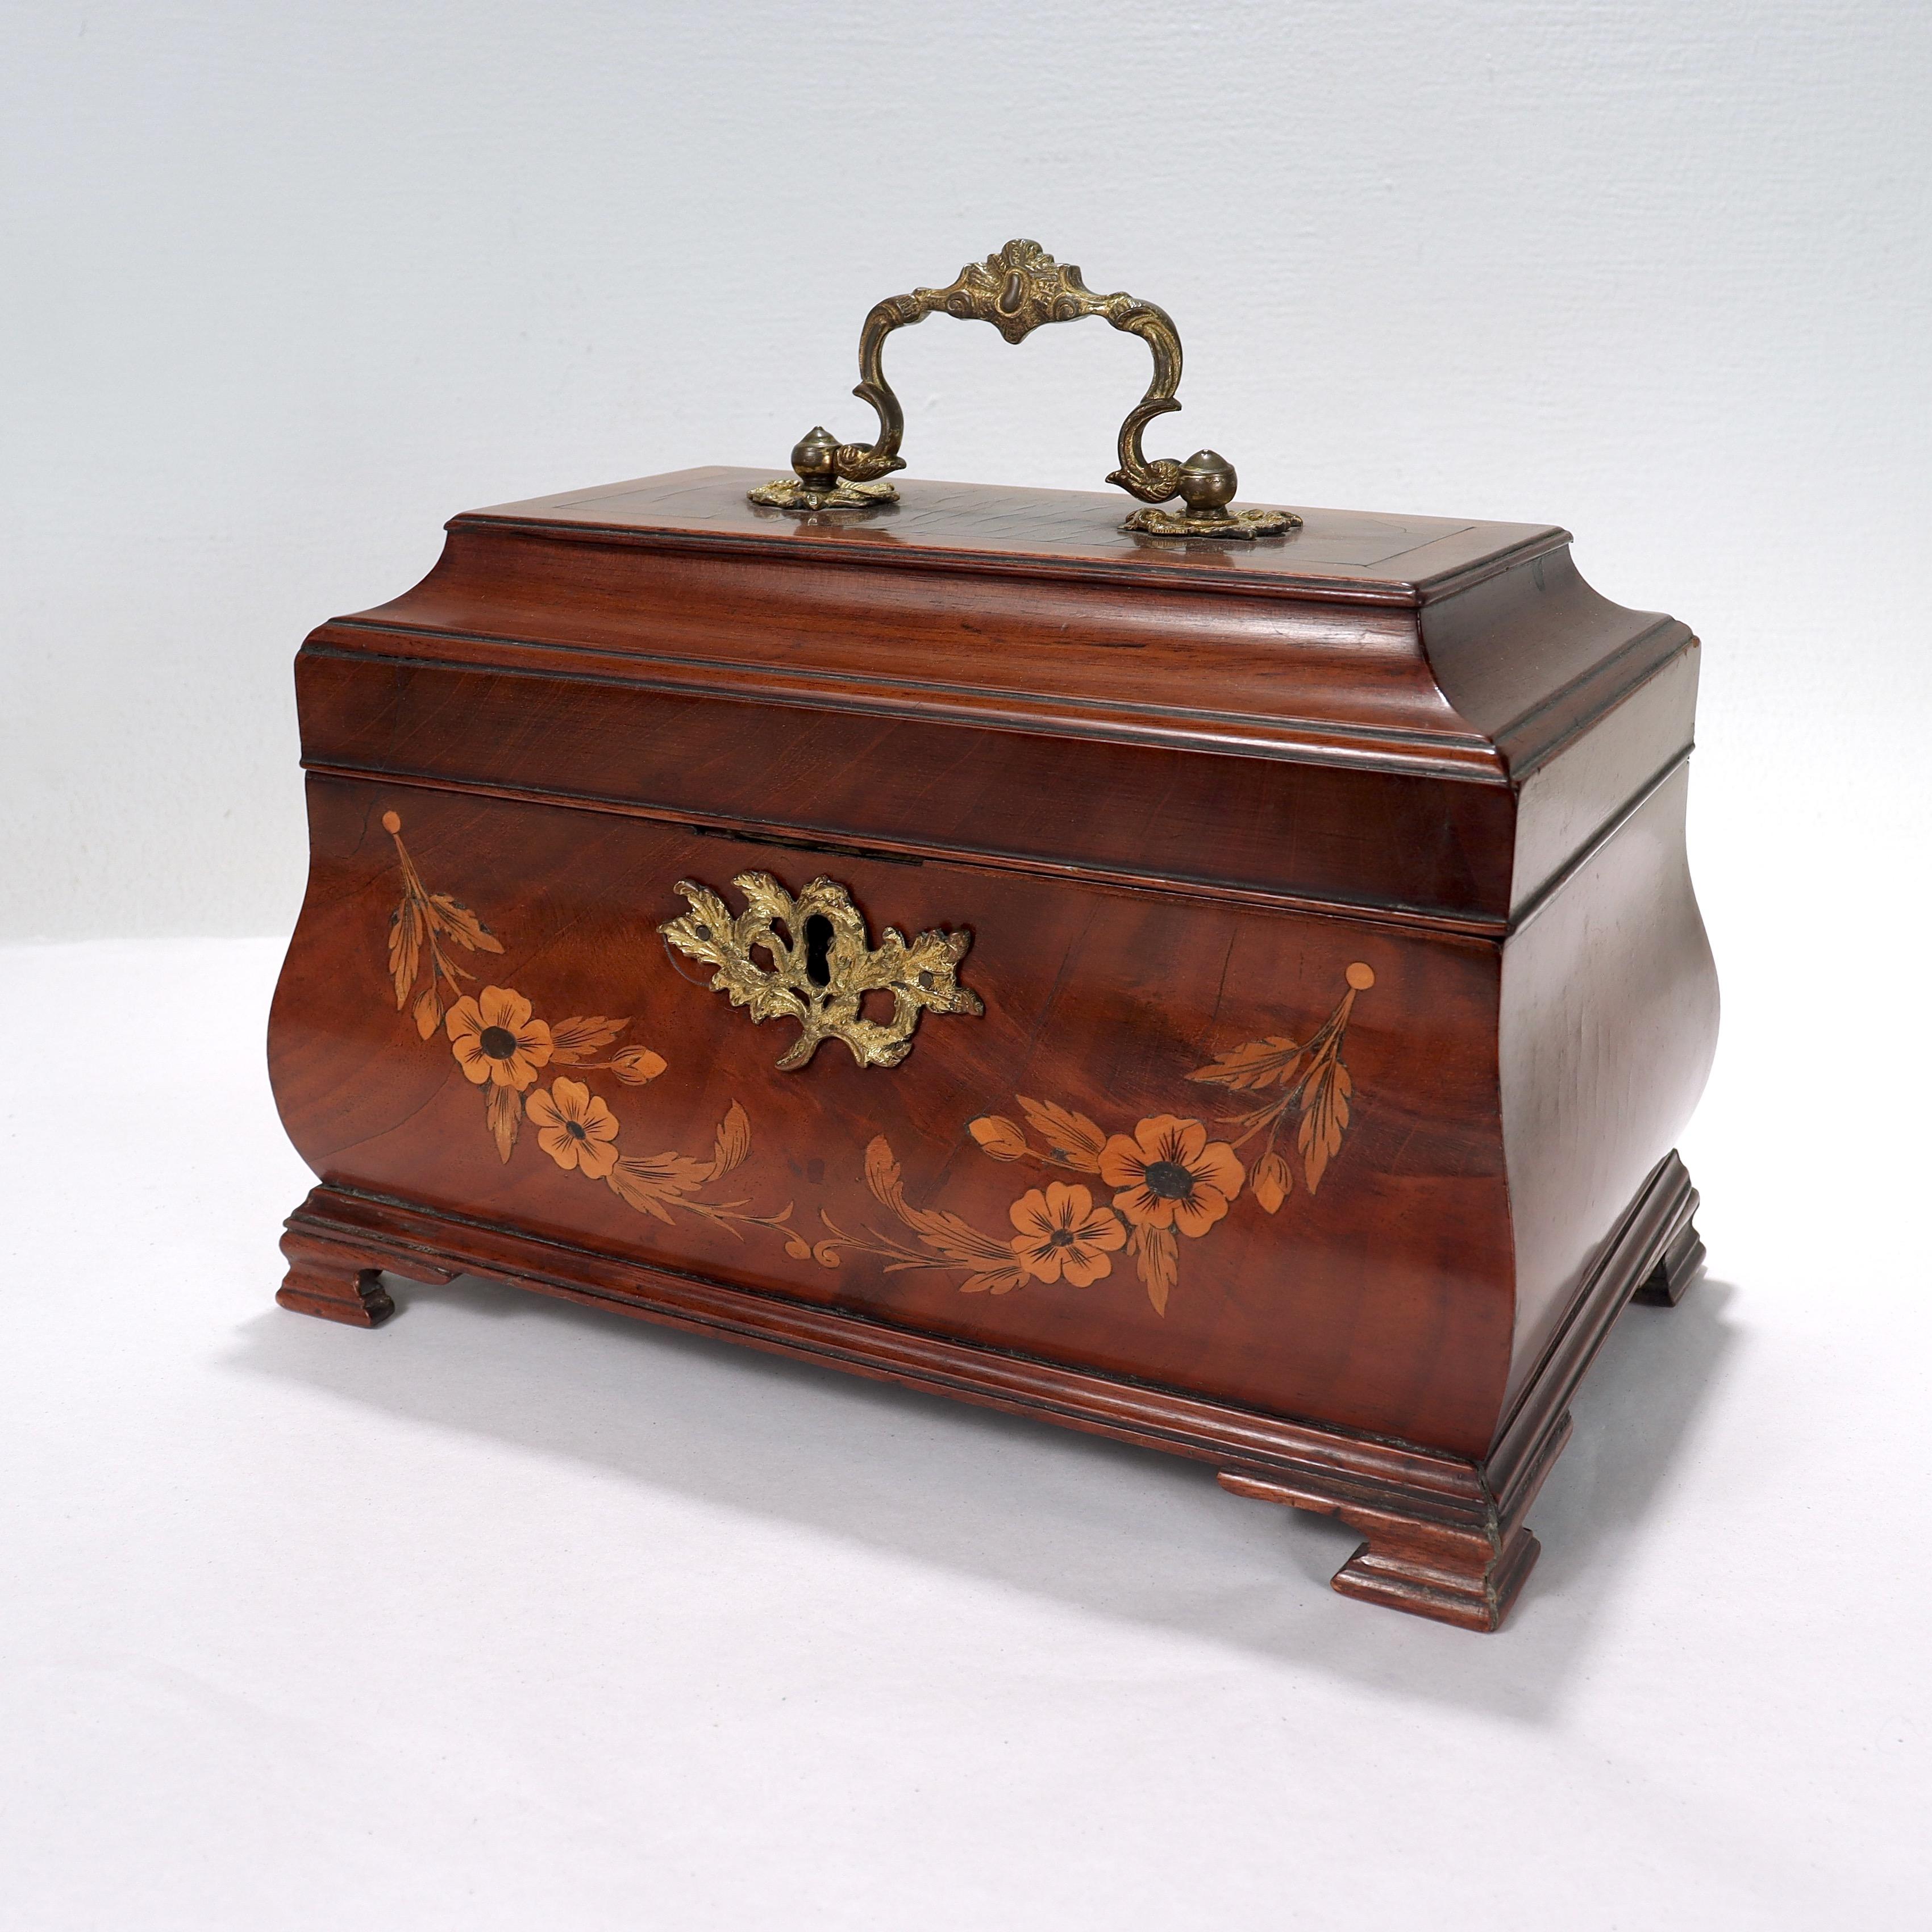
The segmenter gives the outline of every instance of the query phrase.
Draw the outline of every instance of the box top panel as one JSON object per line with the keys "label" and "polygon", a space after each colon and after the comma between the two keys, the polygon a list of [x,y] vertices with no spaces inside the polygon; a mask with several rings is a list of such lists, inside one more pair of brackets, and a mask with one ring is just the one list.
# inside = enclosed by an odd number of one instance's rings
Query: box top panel
{"label": "box top panel", "polygon": [[1305,519],[1302,529],[1253,542],[1178,539],[1126,532],[1120,526],[1136,504],[1122,492],[1078,492],[896,479],[901,502],[872,511],[824,511],[809,515],[751,504],[746,491],[772,479],[770,471],[712,466],[468,512],[452,526],[485,523],[624,535],[682,548],[691,546],[947,567],[1213,585],[1217,590],[1372,603],[1420,604],[1570,539],[1556,526],[1365,513],[1290,506]]}

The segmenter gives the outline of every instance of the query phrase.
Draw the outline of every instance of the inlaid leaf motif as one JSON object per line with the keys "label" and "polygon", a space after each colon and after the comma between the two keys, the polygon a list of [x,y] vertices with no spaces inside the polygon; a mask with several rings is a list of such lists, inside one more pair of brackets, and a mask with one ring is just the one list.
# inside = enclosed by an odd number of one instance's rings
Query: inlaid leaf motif
{"label": "inlaid leaf motif", "polygon": [[1010,1292],[1022,1286],[1026,1277],[1017,1265],[1008,1264],[992,1270],[973,1274],[960,1284],[962,1293],[990,1292],[997,1294]]}
{"label": "inlaid leaf motif", "polygon": [[[876,1136],[866,1150],[866,1172],[868,1184],[875,1197],[919,1237],[922,1244],[946,1262],[990,1271],[986,1286],[1010,1274],[1018,1276],[1010,1240],[987,1235],[957,1215],[944,1210],[916,1209],[904,1199],[902,1171],[886,1139]],[[916,1255],[889,1264],[888,1273],[932,1264]]]}
{"label": "inlaid leaf motif", "polygon": [[602,1016],[574,1016],[551,1026],[552,1060],[565,1064],[578,1064],[598,1049],[610,1044],[631,1024],[628,1018],[610,1019]]}
{"label": "inlaid leaf motif", "polygon": [[1149,1300],[1156,1314],[1164,1316],[1170,1292],[1178,1280],[1178,1246],[1173,1229],[1142,1226],[1134,1229],[1128,1243],[1135,1258],[1137,1270],[1148,1293]]}
{"label": "inlaid leaf motif", "polygon": [[1287,1084],[1294,1078],[1306,1058],[1307,1047],[1284,1036],[1273,1036],[1248,1042],[1226,1052],[1208,1066],[1196,1070],[1187,1076],[1192,1081],[1219,1084],[1237,1091],[1256,1091],[1275,1084]]}
{"label": "inlaid leaf motif", "polygon": [[1036,1100],[1022,1094],[1016,1096],[1035,1132],[1047,1142],[1050,1157],[1057,1163],[1084,1172],[1098,1173],[1100,1155],[1109,1137],[1088,1117],[1051,1102]]}
{"label": "inlaid leaf motif", "polygon": [[720,1179],[742,1163],[751,1151],[752,1136],[748,1118],[742,1106],[734,1100],[717,1129],[710,1178]]}
{"label": "inlaid leaf motif", "polygon": [[[866,1182],[874,1198],[916,1238],[916,1245],[868,1229],[848,1234],[820,1208],[831,1250],[847,1245],[881,1259],[888,1274],[943,1266],[964,1270],[962,1292],[1005,1294],[1029,1281],[1090,1288],[1112,1273],[1113,1254],[1129,1256],[1153,1310],[1162,1317],[1178,1286],[1183,1241],[1211,1240],[1247,1192],[1268,1216],[1279,1214],[1294,1191],[1292,1159],[1275,1144],[1291,1120],[1295,1121],[1308,1192],[1314,1193],[1348,1126],[1352,1082],[1340,1054],[1355,998],[1376,984],[1373,969],[1359,960],[1345,968],[1346,991],[1324,1022],[1304,1042],[1274,1035],[1232,1048],[1190,1077],[1258,1098],[1226,1121],[1230,1138],[1218,1140],[1202,1120],[1156,1112],[1116,1134],[1060,1102],[1017,1096],[1026,1125],[994,1113],[972,1118],[968,1130],[980,1150],[1001,1162],[1028,1160],[1094,1174],[1111,1199],[1096,1200],[1087,1186],[1054,1180],[1013,1202],[1009,1213],[1018,1235],[990,1235],[952,1213],[914,1206],[905,1198],[903,1172],[886,1138],[875,1136],[866,1150]],[[1237,1149],[1260,1142],[1246,1166]]]}
{"label": "inlaid leaf motif", "polygon": [[955,1264],[993,1264],[998,1275],[1015,1269],[1009,1242],[986,1235],[955,1214],[937,1210],[910,1210],[922,1241],[945,1259]]}
{"label": "inlaid leaf motif", "polygon": [[[744,1227],[764,1227],[829,1268],[839,1265],[836,1256],[813,1250],[790,1226],[792,1203],[772,1216],[746,1211],[743,1201],[705,1201],[700,1190],[749,1159],[752,1132],[746,1111],[734,1100],[718,1125],[709,1161],[670,1153],[642,1160],[619,1156],[620,1125],[607,1102],[582,1082],[555,1077],[547,1090],[537,1085],[545,1070],[572,1066],[610,1071],[622,1085],[644,1086],[667,1070],[664,1057],[641,1045],[596,1060],[632,1023],[626,1018],[577,1014],[553,1027],[533,1012],[531,1000],[514,988],[488,985],[466,994],[460,982],[478,976],[454,964],[442,942],[472,952],[501,954],[504,947],[476,914],[452,895],[428,891],[404,842],[400,814],[392,808],[382,813],[381,825],[394,842],[403,895],[388,926],[388,963],[400,1010],[407,1004],[420,1039],[447,1032],[452,1055],[468,1081],[482,1089],[484,1125],[502,1162],[511,1161],[527,1119],[538,1148],[562,1171],[605,1181],[632,1207],[668,1222],[677,1208],[742,1240]],[[428,983],[415,989],[426,965]]]}
{"label": "inlaid leaf motif", "polygon": [[492,1083],[486,1088],[485,1108],[487,1122],[502,1162],[508,1162],[517,1142],[524,1114],[523,1096],[513,1086]]}
{"label": "inlaid leaf motif", "polygon": [[432,917],[441,931],[467,950],[500,955],[503,950],[501,943],[488,929],[475,913],[448,894],[430,894],[428,901]]}
{"label": "inlaid leaf motif", "polygon": [[1316,1191],[1330,1159],[1339,1151],[1349,1116],[1348,1099],[1353,1086],[1346,1069],[1337,1057],[1328,1059],[1310,1082],[1309,1095],[1298,1132],[1298,1142],[1302,1152],[1307,1186],[1311,1195]]}
{"label": "inlaid leaf motif", "polygon": [[415,897],[407,892],[391,918],[388,940],[388,966],[394,985],[396,1007],[399,1012],[406,1004],[418,970],[423,928],[422,919]]}
{"label": "inlaid leaf motif", "polygon": [[1317,1191],[1330,1162],[1340,1150],[1349,1120],[1352,1081],[1340,1056],[1355,999],[1376,984],[1376,970],[1366,962],[1355,960],[1345,968],[1346,991],[1329,1017],[1303,1046],[1280,1036],[1254,1041],[1232,1050],[1189,1077],[1244,1091],[1256,1091],[1273,1084],[1280,1090],[1250,1112],[1228,1118],[1236,1148],[1263,1135],[1264,1156],[1253,1169],[1252,1192],[1267,1213],[1276,1213],[1292,1190],[1292,1174],[1286,1162],[1273,1152],[1276,1136],[1291,1114],[1298,1115],[1296,1141],[1301,1155],[1306,1186],[1311,1196]]}
{"label": "inlaid leaf motif", "polygon": [[694,1193],[713,1177],[710,1164],[670,1151],[652,1156],[622,1159],[606,1178],[610,1187],[633,1208],[669,1223],[672,1218],[668,1209]]}
{"label": "inlaid leaf motif", "polygon": [[947,1261],[956,1264],[993,1264],[1002,1271],[1012,1265],[1010,1244],[997,1238],[987,1236],[956,1214],[946,1210],[908,1209],[908,1224],[915,1228],[924,1244]]}
{"label": "inlaid leaf motif", "polygon": [[982,1152],[997,1160],[1011,1162],[1025,1158],[1029,1150],[1024,1132],[1013,1122],[1002,1116],[983,1116],[969,1122],[968,1131]]}
{"label": "inlaid leaf motif", "polygon": [[903,1198],[902,1172],[885,1136],[878,1135],[868,1143],[865,1154],[865,1172],[867,1184],[874,1197],[897,1214],[903,1216],[906,1207]]}
{"label": "inlaid leaf motif", "polygon": [[668,1225],[673,1220],[662,1190],[651,1185],[621,1162],[606,1177],[608,1186],[632,1208],[651,1215]]}
{"label": "inlaid leaf motif", "polygon": [[[1018,1096],[1030,1126],[1049,1144],[1041,1150],[1013,1121],[999,1115],[979,1116],[968,1124],[975,1142],[995,1160],[1034,1159],[1051,1167],[1075,1167],[1098,1176],[1101,1198],[1084,1185],[1056,1181],[1024,1193],[1008,1210],[1016,1234],[990,1235],[951,1212],[914,1207],[904,1198],[902,1170],[882,1136],[868,1148],[866,1176],[873,1194],[945,1264],[970,1270],[962,1292],[1006,1293],[1030,1280],[1089,1288],[1112,1274],[1114,1252],[1130,1256],[1154,1308],[1162,1313],[1178,1279],[1180,1237],[1202,1240],[1225,1219],[1246,1184],[1246,1172],[1229,1143],[1212,1139],[1204,1122],[1163,1114],[1139,1120],[1131,1134],[1110,1134],[1088,1117],[1060,1105]],[[836,1238],[885,1259],[887,1273],[935,1265],[921,1253],[868,1233],[863,1238],[846,1234],[820,1212]]]}

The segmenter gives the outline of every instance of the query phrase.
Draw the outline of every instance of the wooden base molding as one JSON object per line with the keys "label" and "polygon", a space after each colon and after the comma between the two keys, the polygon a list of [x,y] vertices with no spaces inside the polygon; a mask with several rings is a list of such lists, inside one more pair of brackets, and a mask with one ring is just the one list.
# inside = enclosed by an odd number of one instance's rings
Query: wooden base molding
{"label": "wooden base molding", "polygon": [[903,1329],[854,1314],[656,1268],[644,1262],[326,1184],[316,1187],[290,1218],[281,1246],[291,1265],[277,1299],[286,1308],[364,1327],[380,1325],[394,1310],[380,1271],[439,1283],[471,1272],[511,1285],[1210,1462],[1231,1492],[1337,1518],[1366,1539],[1333,1580],[1340,1593],[1477,1630],[1498,1629],[1539,1553],[1525,1518],[1571,1429],[1569,1401],[1616,1316],[1633,1297],[1672,1304],[1679,1299],[1704,1253],[1693,1221],[1699,1198],[1674,1152],[1646,1181],[1486,1457],[1479,1462],[1436,1448],[1382,1438]]}
{"label": "wooden base molding", "polygon": [[[386,1252],[377,1260],[358,1244],[335,1240],[292,1216],[279,1245],[290,1266],[275,1298],[284,1308],[363,1328],[380,1326],[394,1313],[394,1303],[380,1280],[385,1264],[413,1279],[438,1284],[452,1280],[458,1270],[438,1267],[421,1254],[399,1258]],[[308,1198],[311,1202],[324,1190],[318,1189]]]}
{"label": "wooden base molding", "polygon": [[[1674,1306],[1679,1301],[1706,1257],[1705,1246],[1688,1214],[1654,1270],[1636,1292],[1635,1299],[1653,1304]],[[1694,1212],[1697,1197],[1693,1193],[1690,1212]]]}
{"label": "wooden base molding", "polygon": [[1682,1297],[1705,1255],[1693,1220],[1700,1198],[1674,1151],[1652,1173],[1606,1248],[1590,1282],[1543,1358],[1488,1457],[1474,1471],[1482,1497],[1476,1510],[1452,1512],[1362,1496],[1339,1499],[1331,1487],[1299,1488],[1249,1471],[1223,1471],[1220,1482],[1233,1492],[1335,1516],[1367,1538],[1332,1580],[1337,1592],[1477,1630],[1498,1630],[1536,1560],[1541,1547],[1526,1526],[1527,1512],[1573,1430],[1568,1405],[1623,1306],[1634,1298],[1673,1306]]}
{"label": "wooden base molding", "polygon": [[1529,1477],[1503,1508],[1491,1494],[1456,1515],[1388,1499],[1340,1501],[1331,1493],[1291,1485],[1245,1472],[1222,1472],[1218,1480],[1233,1492],[1335,1517],[1366,1538],[1332,1580],[1337,1592],[1480,1632],[1498,1630],[1540,1552],[1540,1545],[1526,1526],[1528,1508],[1571,1432],[1567,1411],[1542,1444]]}

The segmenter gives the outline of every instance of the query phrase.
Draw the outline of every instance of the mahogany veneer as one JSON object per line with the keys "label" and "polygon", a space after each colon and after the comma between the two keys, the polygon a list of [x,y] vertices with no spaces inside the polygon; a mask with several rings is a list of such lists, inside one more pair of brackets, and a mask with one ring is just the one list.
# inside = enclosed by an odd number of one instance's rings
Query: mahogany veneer
{"label": "mahogany veneer", "polygon": [[[1671,1147],[1702,1087],[1716,1036],[1716,982],[1684,863],[1683,819],[1698,647],[1682,624],[1612,605],[1581,582],[1560,530],[1307,510],[1300,531],[1239,548],[1125,535],[1117,497],[904,482],[896,510],[798,517],[744,500],[764,472],[701,470],[459,516],[436,568],[401,598],[316,630],[296,664],[311,830],[311,878],[272,1018],[271,1067],[286,1125],[322,1183],[289,1220],[284,1306],[370,1326],[392,1312],[381,1271],[441,1282],[465,1270],[1208,1460],[1236,1492],[1339,1516],[1366,1539],[1335,1580],[1340,1591],[1475,1628],[1495,1629],[1535,1558],[1525,1514],[1568,1432],[1568,1400],[1627,1300],[1676,1300],[1699,1262],[1694,1191]],[[880,970],[925,1010],[898,1065],[868,1064],[832,1036],[796,1072],[775,1066],[800,1032],[710,990],[725,927],[680,881],[743,910],[752,873],[790,895],[829,878],[865,922],[849,955],[793,908],[743,969],[825,974],[886,960],[884,933],[972,934],[956,971],[932,952]]]}

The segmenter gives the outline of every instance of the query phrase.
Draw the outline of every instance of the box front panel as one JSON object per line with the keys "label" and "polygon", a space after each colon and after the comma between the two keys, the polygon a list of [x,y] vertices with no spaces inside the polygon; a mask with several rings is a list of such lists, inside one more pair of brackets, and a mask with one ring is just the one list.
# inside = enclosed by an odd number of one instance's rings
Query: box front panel
{"label": "box front panel", "polygon": [[[1012,873],[995,867],[759,843],[637,816],[320,776],[309,780],[313,874],[272,1025],[272,1070],[291,1137],[325,1180],[913,1329],[1476,1455],[1488,1444],[1508,1368],[1511,1320],[1510,1238],[1496,1084],[1496,952],[1439,934]],[[831,995],[872,980],[944,994],[949,965],[917,935],[971,930],[956,976],[984,1011],[922,1011],[899,1064],[862,1065],[849,1041],[890,1058],[892,996],[873,991],[854,1025]],[[794,896],[828,877],[864,923],[842,940],[799,907],[769,946],[704,908],[745,913],[749,873]],[[730,958],[729,978],[759,1005],[736,1005],[710,983],[718,970],[659,932],[681,916]],[[779,1009],[800,1008],[827,1029],[805,1058],[806,1022]],[[679,881],[718,896],[693,906]]]}

